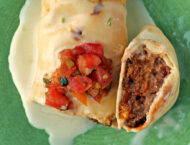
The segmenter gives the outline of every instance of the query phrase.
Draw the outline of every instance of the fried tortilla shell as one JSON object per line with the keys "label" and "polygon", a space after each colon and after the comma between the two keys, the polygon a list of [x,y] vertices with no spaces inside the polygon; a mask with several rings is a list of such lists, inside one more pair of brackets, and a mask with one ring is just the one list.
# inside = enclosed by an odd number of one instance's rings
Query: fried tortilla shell
{"label": "fried tortilla shell", "polygon": [[[40,104],[45,105],[45,95],[46,89],[43,83],[43,76],[46,74],[50,74],[56,70],[60,65],[60,61],[58,58],[58,53],[65,49],[71,49],[78,45],[85,43],[99,43],[103,45],[104,49],[104,55],[113,61],[111,72],[112,78],[112,87],[110,91],[107,96],[103,97],[101,104],[99,104],[90,97],[88,97],[88,105],[86,106],[82,104],[77,99],[73,97],[74,109],[63,111],[61,112],[71,115],[75,115],[87,117],[98,122],[102,123],[106,125],[110,125],[115,118],[115,111],[118,81],[119,80],[118,75],[120,67],[120,60],[127,42],[126,17],[126,3],[122,0],[104,0],[100,1],[94,0],[42,0],[42,9],[41,18],[39,26],[38,42],[37,59],[36,69],[34,69],[35,76],[33,82],[31,92],[29,96],[31,100]],[[72,32],[78,32],[76,31],[80,31],[80,35],[76,35]],[[111,22],[108,23],[109,19]]]}
{"label": "fried tortilla shell", "polygon": [[118,123],[118,128],[123,128],[128,131],[137,132],[144,128],[149,126],[163,115],[173,106],[177,99],[179,91],[180,82],[180,78],[177,59],[174,48],[164,34],[155,26],[149,25],[144,27],[137,37],[133,39],[133,40],[125,50],[122,61],[119,84],[117,97],[116,114],[117,119]]}

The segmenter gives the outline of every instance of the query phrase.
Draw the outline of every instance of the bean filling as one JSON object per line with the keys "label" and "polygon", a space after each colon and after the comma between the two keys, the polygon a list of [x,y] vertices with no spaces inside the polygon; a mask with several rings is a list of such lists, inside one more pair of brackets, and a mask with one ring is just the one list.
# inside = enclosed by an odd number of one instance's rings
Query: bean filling
{"label": "bean filling", "polygon": [[125,125],[129,127],[137,127],[143,124],[146,120],[146,114],[149,110],[150,106],[155,98],[157,93],[161,87],[163,83],[165,78],[170,74],[170,68],[160,56],[160,55],[156,54],[152,54],[144,45],[143,48],[138,52],[133,54],[131,57],[127,59],[126,66],[125,76],[123,81],[122,86],[125,92],[120,104],[119,113],[120,118],[124,119],[125,121]]}

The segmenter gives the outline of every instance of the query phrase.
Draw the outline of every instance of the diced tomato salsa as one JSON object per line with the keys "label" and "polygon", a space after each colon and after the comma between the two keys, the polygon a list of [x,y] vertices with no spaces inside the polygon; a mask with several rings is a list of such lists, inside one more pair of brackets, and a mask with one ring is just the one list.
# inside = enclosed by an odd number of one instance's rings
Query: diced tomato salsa
{"label": "diced tomato salsa", "polygon": [[61,62],[60,67],[53,72],[50,78],[44,78],[47,89],[46,96],[46,104],[55,108],[62,110],[66,110],[71,109],[73,105],[72,100],[72,96],[79,100],[82,104],[87,105],[87,95],[93,98],[96,102],[100,104],[103,97],[107,95],[111,87],[112,79],[110,72],[111,72],[111,67],[112,63],[111,59],[104,58],[103,45],[96,43],[84,43],[84,44],[74,47],[76,48],[63,50],[59,54],[59,58]]}

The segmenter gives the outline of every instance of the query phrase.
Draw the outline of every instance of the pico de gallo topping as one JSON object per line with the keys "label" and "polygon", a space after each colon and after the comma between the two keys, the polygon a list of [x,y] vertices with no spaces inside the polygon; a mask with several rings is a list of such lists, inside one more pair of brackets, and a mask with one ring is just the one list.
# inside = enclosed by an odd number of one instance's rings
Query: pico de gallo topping
{"label": "pico de gallo topping", "polygon": [[72,97],[74,97],[82,103],[82,104],[87,106],[87,96],[92,97],[96,102],[100,104],[103,97],[106,96],[111,88],[112,80],[111,73],[111,69],[112,61],[104,56],[103,45],[96,43],[85,43],[74,48],[62,50],[59,54],[59,58],[61,62],[60,68],[57,68],[55,72],[53,72],[50,78],[44,77],[43,80],[47,88],[46,97],[46,105],[48,105],[61,110],[65,110],[72,109],[73,107]]}

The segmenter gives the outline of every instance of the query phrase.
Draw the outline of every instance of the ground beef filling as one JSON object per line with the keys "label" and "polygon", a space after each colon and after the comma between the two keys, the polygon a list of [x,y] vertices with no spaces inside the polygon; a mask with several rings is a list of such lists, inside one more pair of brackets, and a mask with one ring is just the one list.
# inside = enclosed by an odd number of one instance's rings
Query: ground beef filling
{"label": "ground beef filling", "polygon": [[126,68],[126,72],[123,83],[123,88],[125,89],[125,93],[120,104],[120,108],[119,114],[121,118],[125,120],[125,125],[129,127],[137,127],[143,124],[146,120],[146,114],[149,110],[150,106],[154,99],[157,93],[161,87],[163,83],[165,78],[170,74],[170,69],[166,64],[164,60],[157,54],[153,54],[144,47],[140,50],[140,51],[136,53],[129,58],[127,59]]}

